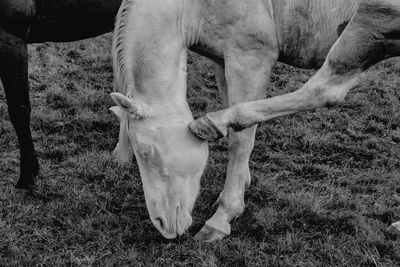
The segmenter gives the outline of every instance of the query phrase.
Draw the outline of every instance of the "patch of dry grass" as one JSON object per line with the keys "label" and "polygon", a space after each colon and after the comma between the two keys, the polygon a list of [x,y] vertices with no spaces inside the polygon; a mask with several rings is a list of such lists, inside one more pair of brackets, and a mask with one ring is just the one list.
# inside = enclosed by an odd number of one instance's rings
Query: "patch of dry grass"
{"label": "patch of dry grass", "polygon": [[[244,214],[232,224],[232,235],[221,242],[205,244],[194,241],[192,236],[214,212],[213,203],[222,189],[225,178],[227,161],[227,141],[223,140],[211,145],[210,161],[202,182],[202,190],[194,211],[194,224],[189,235],[173,241],[165,241],[151,224],[146,209],[137,165],[120,166],[113,161],[110,155],[117,141],[119,123],[108,110],[112,103],[108,95],[112,90],[112,77],[110,61],[110,35],[92,40],[70,44],[41,44],[30,47],[30,74],[32,107],[32,129],[41,167],[42,180],[39,185],[39,197],[19,198],[14,195],[13,186],[18,174],[18,151],[15,135],[6,113],[4,91],[0,91],[0,266],[68,265],[99,266],[107,265],[250,266],[400,266],[400,238],[385,229],[393,222],[400,219],[400,61],[394,60],[386,61],[370,71],[364,81],[350,93],[343,104],[337,107],[274,120],[260,126],[250,164],[253,180],[246,194],[246,209]],[[211,64],[203,58],[190,55],[188,98],[195,116],[221,108]],[[279,64],[275,69],[266,95],[270,96],[295,90],[311,76],[314,71],[306,71]]]}

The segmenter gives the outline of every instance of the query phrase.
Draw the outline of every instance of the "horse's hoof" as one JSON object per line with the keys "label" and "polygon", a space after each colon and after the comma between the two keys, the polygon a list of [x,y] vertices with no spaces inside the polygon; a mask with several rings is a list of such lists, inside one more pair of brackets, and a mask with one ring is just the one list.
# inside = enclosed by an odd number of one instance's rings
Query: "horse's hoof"
{"label": "horse's hoof", "polygon": [[14,188],[14,192],[16,196],[21,197],[28,197],[34,195],[35,195],[36,186],[30,186],[26,188],[26,187],[23,188],[15,186]]}
{"label": "horse's hoof", "polygon": [[216,126],[208,116],[209,115],[205,115],[205,116],[199,118],[193,121],[189,124],[189,130],[194,134],[200,138],[206,140],[211,141],[215,141],[227,135],[227,131],[225,131]]}
{"label": "horse's hoof", "polygon": [[27,194],[32,192],[32,189],[28,188],[22,188],[14,187],[14,192],[17,194]]}
{"label": "horse's hoof", "polygon": [[13,193],[13,197],[16,199],[20,200],[24,200],[30,197],[33,193],[32,189],[22,188],[20,188],[14,187]]}
{"label": "horse's hoof", "polygon": [[217,229],[206,224],[205,224],[201,230],[195,235],[195,239],[199,241],[208,242],[213,242],[221,240],[227,236],[229,236],[227,234]]}
{"label": "horse's hoof", "polygon": [[34,194],[37,189],[37,186],[36,186],[38,179],[37,175],[34,179],[34,183],[33,184],[29,183],[30,184],[25,184],[18,182],[15,186],[15,193],[19,195],[27,195]]}
{"label": "horse's hoof", "polygon": [[400,234],[400,221],[398,222],[396,222],[392,224],[392,225],[388,227],[388,230],[397,234]]}

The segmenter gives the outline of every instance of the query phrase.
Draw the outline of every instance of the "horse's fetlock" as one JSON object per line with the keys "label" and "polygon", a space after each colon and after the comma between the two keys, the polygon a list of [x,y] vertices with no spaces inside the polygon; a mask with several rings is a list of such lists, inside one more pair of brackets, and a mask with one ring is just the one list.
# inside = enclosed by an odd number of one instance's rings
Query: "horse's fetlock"
{"label": "horse's fetlock", "polygon": [[244,201],[242,200],[225,200],[221,199],[220,201],[220,205],[231,218],[232,219],[239,217],[244,211],[245,207]]}

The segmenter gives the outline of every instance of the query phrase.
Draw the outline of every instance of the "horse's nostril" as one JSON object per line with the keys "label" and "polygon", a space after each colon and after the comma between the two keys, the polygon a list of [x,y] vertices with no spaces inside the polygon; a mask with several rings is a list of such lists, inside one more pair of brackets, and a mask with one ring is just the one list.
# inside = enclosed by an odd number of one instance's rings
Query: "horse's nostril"
{"label": "horse's nostril", "polygon": [[152,221],[154,225],[165,238],[170,239],[176,238],[177,234],[175,229],[172,228],[168,225],[166,220],[165,217],[161,216],[153,219]]}
{"label": "horse's nostril", "polygon": [[156,225],[157,226],[159,227],[157,228],[164,230],[164,228],[166,225],[163,218],[159,217],[158,217],[154,219],[154,221]]}

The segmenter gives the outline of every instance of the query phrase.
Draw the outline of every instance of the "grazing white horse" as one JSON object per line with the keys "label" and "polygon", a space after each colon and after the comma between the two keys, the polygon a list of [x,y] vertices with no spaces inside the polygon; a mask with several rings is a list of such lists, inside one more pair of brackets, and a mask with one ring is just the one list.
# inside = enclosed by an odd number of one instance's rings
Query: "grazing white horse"
{"label": "grazing white horse", "polygon": [[[199,191],[200,178],[206,164],[208,153],[208,143],[190,134],[187,127],[193,119],[186,100],[187,48],[210,58],[216,63],[216,77],[223,102],[227,107],[240,103],[264,98],[269,74],[277,60],[299,67],[320,67],[333,44],[357,10],[360,0],[147,0],[124,0],[117,17],[113,49],[116,92],[111,95],[117,105],[111,109],[120,117],[120,137],[115,153],[122,161],[129,161],[132,149],[139,165],[147,207],[153,224],[167,238],[173,238],[184,233],[192,221],[190,214]],[[196,237],[209,241],[218,240],[230,234],[230,222],[244,211],[244,193],[251,180],[248,164],[249,157],[253,147],[256,125],[239,132],[229,129],[229,161],[225,186],[219,198],[217,211],[206,223]],[[208,128],[201,134],[202,127],[191,127],[202,136],[207,136]],[[383,1],[361,1],[362,6],[382,3]],[[376,11],[372,10],[371,15],[380,14],[379,4]],[[219,132],[227,134],[229,125]]]}

